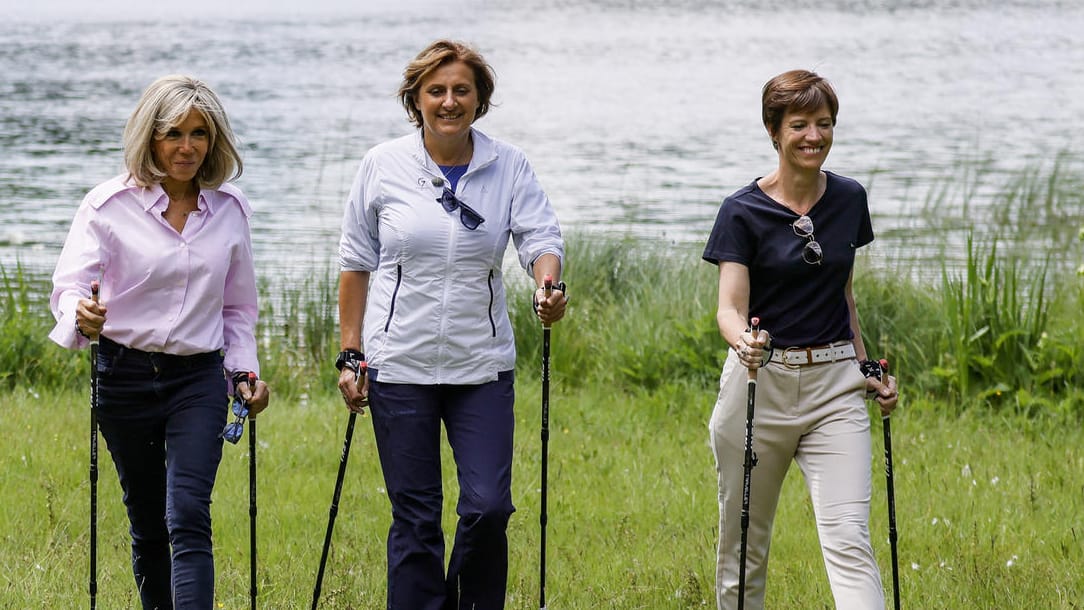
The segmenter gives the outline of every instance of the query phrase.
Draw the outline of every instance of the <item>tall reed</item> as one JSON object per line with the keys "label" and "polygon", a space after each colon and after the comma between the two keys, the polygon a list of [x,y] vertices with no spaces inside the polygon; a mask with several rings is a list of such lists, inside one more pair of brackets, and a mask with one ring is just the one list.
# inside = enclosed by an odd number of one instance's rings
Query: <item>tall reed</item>
{"label": "tall reed", "polygon": [[299,282],[273,282],[264,277],[259,284],[260,319],[257,333],[261,360],[262,376],[274,384],[275,392],[297,398],[334,389],[330,366],[339,350],[337,306],[338,274],[329,266],[315,271]]}
{"label": "tall reed", "polygon": [[85,360],[70,352],[58,348],[46,338],[55,323],[48,306],[50,288],[46,280],[29,277],[20,263],[11,272],[0,264],[0,278],[4,288],[0,296],[0,379],[4,387],[11,388],[22,384],[41,389],[73,386],[76,380],[86,380],[87,376],[78,374],[85,369]]}
{"label": "tall reed", "polygon": [[[977,404],[1035,414],[1053,410],[1084,415],[1080,389],[1084,383],[1084,278],[1075,269],[1084,262],[1084,236],[1074,239],[1084,212],[1084,178],[1059,157],[1052,169],[1021,172],[1007,177],[995,205],[978,205],[970,199],[989,187],[983,168],[969,169],[961,185],[954,179],[931,187],[927,203],[908,231],[945,237],[960,235],[962,256],[948,247],[924,260],[922,274],[859,252],[853,284],[869,355],[888,357],[906,395],[911,393],[965,408]],[[598,386],[634,392],[676,390],[712,393],[726,349],[715,324],[717,268],[700,260],[700,244],[645,240],[582,232],[568,235],[566,280],[570,293],[569,313],[553,334],[554,382],[572,388]],[[329,263],[316,262],[310,275],[292,283],[261,279],[258,336],[263,377],[273,385],[277,396],[293,400],[334,391],[333,358],[338,349],[337,272]],[[52,344],[45,338],[54,321],[48,313],[48,280],[28,277],[20,265],[12,270],[0,268],[3,292],[0,296],[0,378],[6,385],[75,388],[85,383],[86,359]],[[520,375],[537,376],[541,334],[529,303],[534,284],[519,269],[507,272],[509,311],[516,337]],[[658,404],[663,411],[680,407]]]}

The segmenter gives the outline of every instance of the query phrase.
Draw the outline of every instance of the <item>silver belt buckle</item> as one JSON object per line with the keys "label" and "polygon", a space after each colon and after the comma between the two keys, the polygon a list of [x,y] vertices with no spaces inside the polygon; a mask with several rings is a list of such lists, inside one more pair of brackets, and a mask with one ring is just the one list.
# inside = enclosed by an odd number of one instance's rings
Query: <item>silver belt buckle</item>
{"label": "silver belt buckle", "polygon": [[[782,364],[789,368],[797,368],[805,364],[809,364],[812,359],[809,348],[803,347],[795,347],[791,346],[783,350],[781,357]],[[788,358],[788,353],[805,354],[805,361],[792,363]]]}

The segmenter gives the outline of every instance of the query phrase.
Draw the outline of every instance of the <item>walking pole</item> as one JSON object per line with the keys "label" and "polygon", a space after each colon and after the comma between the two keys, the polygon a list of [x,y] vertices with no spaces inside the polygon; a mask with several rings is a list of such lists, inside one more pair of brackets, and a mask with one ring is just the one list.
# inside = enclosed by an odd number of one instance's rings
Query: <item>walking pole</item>
{"label": "walking pole", "polygon": [[[90,533],[89,586],[90,606],[91,610],[96,609],[97,579],[97,491],[98,469],[98,430],[96,413],[98,405],[98,379],[97,366],[99,343],[99,335],[95,334],[90,340],[90,369],[91,391],[90,426],[90,454],[89,477],[91,489],[90,494]],[[99,301],[99,293],[100,285],[98,280],[93,280],[90,285],[92,298],[96,305]]]}
{"label": "walking pole", "polygon": [[[249,447],[249,470],[250,486],[249,490],[250,500],[249,508],[250,520],[250,587],[251,609],[256,610],[258,589],[257,584],[257,477],[256,460],[257,436],[256,415],[250,413],[249,418],[250,424]],[[255,373],[250,371],[248,375],[248,382],[251,393],[255,391],[257,379]]]}
{"label": "walking pole", "polygon": [[[894,610],[900,610],[900,595],[898,561],[897,534],[895,512],[894,486],[890,415],[882,415],[883,429],[885,465],[889,526],[889,536],[891,551],[891,559],[893,580]],[[881,380],[887,375],[889,363],[886,359],[881,359],[879,363],[882,371]]]}
{"label": "walking pole", "polygon": [[[335,520],[338,510],[338,504],[342,489],[357,413],[352,410],[349,416],[334,492],[329,512],[329,519],[324,541],[313,597],[311,609],[316,610],[319,598]],[[366,371],[366,365],[363,361],[360,365],[360,375],[364,375]]]}
{"label": "walking pole", "polygon": [[[749,368],[748,373],[748,395],[746,425],[745,446],[743,465],[743,485],[741,519],[740,560],[739,573],[738,610],[743,610],[745,598],[747,541],[749,524],[750,492],[752,468],[757,464],[757,458],[752,448],[756,385],[757,381],[757,368]],[[759,333],[759,318],[753,316],[750,321],[750,331],[755,340]]]}
{"label": "walking pole", "polygon": [[[548,460],[549,420],[550,345],[551,337],[551,326],[547,323],[543,323],[542,367],[541,412],[541,441],[542,445],[541,468],[540,540],[540,610],[546,610],[545,592],[546,576],[546,531],[548,519],[547,514]],[[552,276],[546,274],[543,281],[543,287],[545,298],[549,298],[552,292],[553,283]]]}

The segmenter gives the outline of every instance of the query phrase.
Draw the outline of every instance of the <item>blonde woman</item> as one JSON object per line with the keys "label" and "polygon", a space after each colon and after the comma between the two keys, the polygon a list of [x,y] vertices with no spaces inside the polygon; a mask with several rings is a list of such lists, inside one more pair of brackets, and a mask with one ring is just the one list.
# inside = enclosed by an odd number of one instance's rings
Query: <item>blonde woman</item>
{"label": "blonde woman", "polygon": [[[124,131],[125,172],[93,188],[78,208],[54,274],[51,307],[57,322],[49,337],[62,346],[75,349],[87,346],[89,337],[99,337],[97,419],[118,474],[130,523],[133,571],[143,609],[209,609],[214,605],[214,568],[211,537],[210,498],[222,452],[222,434],[227,418],[228,376],[248,401],[253,415],[267,407],[270,391],[262,380],[249,388],[247,372],[259,373],[255,336],[257,301],[249,225],[251,207],[241,191],[227,182],[240,176],[242,168],[231,127],[217,95],[203,83],[187,76],[167,76],[155,81],[145,90]],[[91,281],[100,281],[100,304],[89,298]]]}

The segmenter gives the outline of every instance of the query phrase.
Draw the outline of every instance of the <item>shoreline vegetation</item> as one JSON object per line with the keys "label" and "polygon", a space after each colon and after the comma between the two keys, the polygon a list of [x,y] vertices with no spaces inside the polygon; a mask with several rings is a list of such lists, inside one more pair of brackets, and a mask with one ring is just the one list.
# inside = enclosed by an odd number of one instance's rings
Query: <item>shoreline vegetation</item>
{"label": "shoreline vegetation", "polygon": [[[953,188],[934,189],[907,230],[917,235],[955,236],[942,255],[915,262],[900,253],[876,260],[860,251],[854,285],[867,350],[888,358],[901,382],[901,404],[892,420],[903,604],[926,608],[1082,608],[1084,520],[1078,505],[1084,484],[1084,178],[1056,161],[1052,169],[1014,175],[995,204],[979,210],[958,206]],[[715,326],[717,268],[699,260],[701,245],[666,244],[576,233],[569,236],[570,315],[553,330],[547,597],[552,606],[570,608],[712,608],[717,515],[715,475],[706,429],[726,349]],[[76,607],[87,596],[87,353],[66,351],[49,342],[48,283],[17,268],[0,269],[0,389],[6,409],[0,431],[8,440],[0,454],[7,475],[1,483],[0,597],[19,607]],[[274,388],[271,409],[260,418],[260,598],[263,608],[295,608],[309,605],[347,416],[335,389],[332,363],[337,352],[337,271],[328,267],[285,289],[261,281],[260,347],[263,376]],[[517,420],[508,608],[538,607],[539,358],[541,335],[530,311],[528,279],[519,271],[507,273],[512,321],[517,339]],[[321,601],[324,608],[380,608],[384,598],[384,545],[390,514],[366,416],[355,437]],[[777,514],[767,604],[773,608],[831,608],[813,520],[800,472],[791,468]],[[219,608],[241,608],[248,604],[247,451],[228,444],[215,493],[214,510]],[[103,450],[99,491],[99,598],[107,607],[135,607],[124,514],[114,470]],[[874,447],[873,532],[886,592],[891,583],[879,417],[872,417]],[[455,517],[455,474],[446,455],[445,530],[450,537]]]}
{"label": "shoreline vegetation", "polygon": [[[957,177],[934,185],[920,205],[882,223],[889,226],[870,247],[858,251],[854,287],[867,351],[887,357],[902,380],[902,396],[939,397],[962,411],[977,405],[1036,414],[1049,411],[1083,416],[1077,391],[1084,383],[1084,174],[1064,151],[1047,166],[1013,172],[996,185],[980,162],[961,162]],[[675,385],[711,387],[726,353],[714,320],[717,285],[716,267],[700,260],[701,243],[678,243],[573,231],[567,238],[568,265],[563,278],[571,289],[570,317],[559,325],[567,339],[560,355],[567,368],[554,374],[577,389],[597,384],[644,391]],[[272,383],[277,396],[303,400],[336,391],[324,378],[338,350],[336,267],[327,261],[315,264],[301,281],[281,282],[261,275],[259,341],[262,375]],[[85,377],[86,358],[53,345],[45,336],[54,323],[48,309],[49,277],[35,277],[18,264],[13,268],[0,266],[0,346],[0,388],[76,389]],[[535,373],[536,365],[528,356],[540,350],[536,322],[528,307],[531,287],[518,267],[506,273],[510,314],[517,341],[519,375]],[[975,205],[979,192],[999,192],[993,203]]]}

